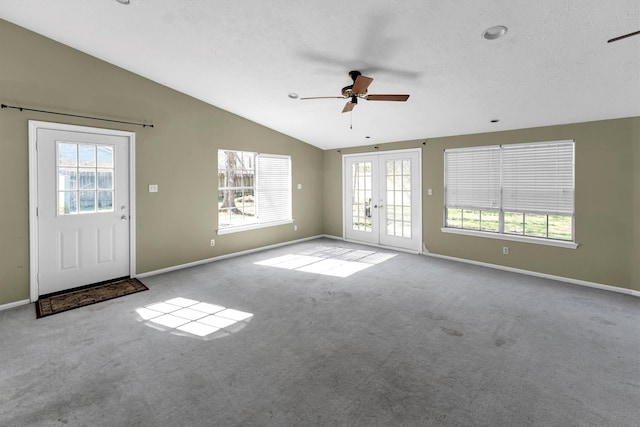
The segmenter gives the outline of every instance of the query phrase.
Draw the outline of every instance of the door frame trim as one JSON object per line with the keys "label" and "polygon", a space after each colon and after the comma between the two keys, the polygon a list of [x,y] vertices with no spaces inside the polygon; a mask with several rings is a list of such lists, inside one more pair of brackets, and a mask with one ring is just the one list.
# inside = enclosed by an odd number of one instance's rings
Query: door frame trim
{"label": "door frame trim", "polygon": [[37,133],[41,129],[99,134],[111,136],[121,136],[128,138],[129,152],[129,212],[130,216],[129,225],[129,277],[136,277],[136,249],[135,220],[136,216],[135,173],[135,142],[136,136],[135,132],[75,125],[59,123],[29,120],[28,142],[29,160],[29,235],[30,267],[30,302],[37,302],[39,295],[38,276],[39,272],[38,265],[39,234],[37,216],[38,180]]}
{"label": "door frame trim", "polygon": [[[417,253],[421,253],[424,239],[423,232],[423,201],[422,188],[423,184],[422,155],[423,152],[421,148],[410,148],[406,149],[389,150],[343,154],[341,159],[342,191],[341,199],[342,209],[341,215],[343,224],[342,231],[342,239],[345,241],[364,244],[370,244],[352,240],[346,238],[347,223],[345,199],[347,182],[346,173],[346,160],[351,157],[372,156],[391,154],[414,153],[418,154],[419,181],[418,202],[420,216],[418,224],[421,246]],[[416,253],[416,251],[412,251],[407,249],[377,244],[372,244],[375,246],[390,248],[394,248],[401,251]]]}

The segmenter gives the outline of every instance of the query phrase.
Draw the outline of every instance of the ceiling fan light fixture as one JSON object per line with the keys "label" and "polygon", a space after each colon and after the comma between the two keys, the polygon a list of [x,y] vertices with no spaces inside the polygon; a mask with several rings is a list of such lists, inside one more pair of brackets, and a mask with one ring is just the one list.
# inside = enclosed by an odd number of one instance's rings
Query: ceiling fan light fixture
{"label": "ceiling fan light fixture", "polygon": [[502,37],[507,33],[508,29],[506,26],[500,25],[496,25],[498,26],[493,26],[487,29],[483,32],[482,37],[487,40],[494,40]]}

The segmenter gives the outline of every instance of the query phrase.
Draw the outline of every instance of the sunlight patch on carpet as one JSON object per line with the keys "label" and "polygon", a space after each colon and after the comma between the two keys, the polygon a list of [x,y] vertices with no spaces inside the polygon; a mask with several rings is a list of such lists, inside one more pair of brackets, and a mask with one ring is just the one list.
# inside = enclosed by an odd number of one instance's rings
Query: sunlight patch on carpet
{"label": "sunlight patch on carpet", "polygon": [[356,250],[345,248],[319,246],[294,254],[289,254],[257,262],[254,264],[259,265],[280,268],[344,278],[392,258],[397,254],[378,252],[366,250]]}
{"label": "sunlight patch on carpet", "polygon": [[222,306],[185,298],[178,297],[166,301],[154,303],[136,309],[138,320],[155,329],[183,336],[189,336],[208,340],[223,337],[239,331],[244,328],[251,319],[254,314]]}

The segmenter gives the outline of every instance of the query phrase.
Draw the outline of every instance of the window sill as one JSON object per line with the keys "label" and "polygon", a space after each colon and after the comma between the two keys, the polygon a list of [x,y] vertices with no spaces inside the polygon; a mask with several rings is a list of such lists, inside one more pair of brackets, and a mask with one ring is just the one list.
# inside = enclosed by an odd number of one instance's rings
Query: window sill
{"label": "window sill", "polygon": [[222,229],[218,229],[217,232],[218,235],[229,234],[245,231],[259,229],[264,228],[281,225],[290,224],[294,222],[294,219],[290,219],[288,220],[278,221],[260,224],[253,224],[244,226],[240,226],[230,227]]}
{"label": "window sill", "polygon": [[447,233],[480,237],[528,243],[572,249],[576,249],[579,245],[574,242],[548,239],[525,236],[485,232],[471,230],[451,228],[449,227],[442,227],[440,231]]}

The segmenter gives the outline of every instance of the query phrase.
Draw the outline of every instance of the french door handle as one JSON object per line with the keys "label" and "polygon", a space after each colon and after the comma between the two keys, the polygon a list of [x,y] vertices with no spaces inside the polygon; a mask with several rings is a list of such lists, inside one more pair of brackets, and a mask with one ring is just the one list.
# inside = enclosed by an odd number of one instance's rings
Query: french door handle
{"label": "french door handle", "polygon": [[120,219],[122,220],[120,221],[126,221],[128,219],[127,216],[128,215],[122,215]]}

